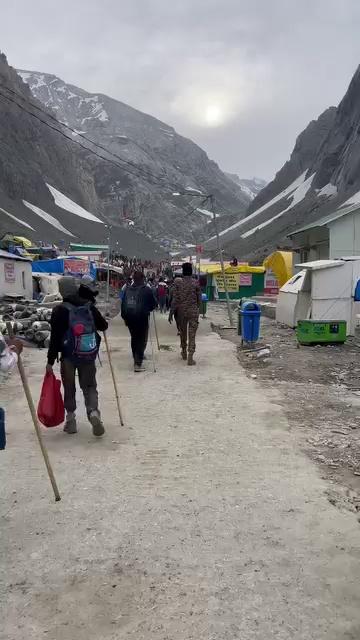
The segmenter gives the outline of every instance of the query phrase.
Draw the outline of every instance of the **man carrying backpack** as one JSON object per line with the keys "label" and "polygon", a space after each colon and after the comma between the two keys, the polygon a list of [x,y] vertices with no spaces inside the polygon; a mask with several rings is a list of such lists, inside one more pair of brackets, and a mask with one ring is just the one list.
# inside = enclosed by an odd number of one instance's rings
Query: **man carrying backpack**
{"label": "man carrying backpack", "polygon": [[51,371],[55,362],[61,353],[61,372],[64,391],[64,402],[66,413],[66,419],[64,431],[69,434],[77,433],[76,412],[76,393],[75,376],[78,371],[79,383],[84,396],[87,415],[95,436],[102,436],[105,432],[98,406],[98,398],[95,361],[98,354],[101,339],[97,331],[105,331],[109,327],[107,322],[92,302],[79,296],[79,287],[73,277],[65,276],[59,280],[59,290],[64,302],[53,309],[51,320],[51,334],[48,355],[47,371]]}
{"label": "man carrying backpack", "polygon": [[144,370],[143,366],[144,352],[146,348],[149,328],[149,316],[156,306],[156,302],[153,294],[151,288],[145,285],[144,278],[144,274],[140,271],[135,271],[133,275],[133,284],[126,287],[122,301],[121,315],[131,335],[131,347],[134,360],[134,372],[140,372]]}

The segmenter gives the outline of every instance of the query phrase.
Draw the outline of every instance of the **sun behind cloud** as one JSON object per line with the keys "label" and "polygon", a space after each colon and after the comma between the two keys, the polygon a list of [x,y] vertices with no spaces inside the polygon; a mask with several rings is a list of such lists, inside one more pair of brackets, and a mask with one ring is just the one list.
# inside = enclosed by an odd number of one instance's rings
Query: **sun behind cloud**
{"label": "sun behind cloud", "polygon": [[218,104],[209,104],[206,108],[204,113],[205,123],[210,127],[214,127],[218,126],[222,124],[224,120],[224,113],[221,108]]}

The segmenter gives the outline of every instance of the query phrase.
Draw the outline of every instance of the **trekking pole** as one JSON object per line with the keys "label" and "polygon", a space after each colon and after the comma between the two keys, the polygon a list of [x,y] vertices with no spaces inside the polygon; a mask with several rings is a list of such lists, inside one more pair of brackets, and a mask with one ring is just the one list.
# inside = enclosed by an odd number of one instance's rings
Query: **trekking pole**
{"label": "trekking pole", "polygon": [[150,322],[149,333],[151,347],[152,353],[153,368],[155,374],[156,372],[155,358],[153,342],[152,337],[151,324]]}
{"label": "trekking pole", "polygon": [[153,321],[154,325],[155,333],[157,344],[158,349],[160,352],[160,345],[158,335],[156,321],[155,317],[155,313],[153,310]]}
{"label": "trekking pole", "polygon": [[109,362],[115,393],[119,417],[121,426],[124,426],[124,423],[121,410],[119,397],[117,384],[113,367],[110,350],[107,337],[105,330],[103,333]]}
{"label": "trekking pole", "polygon": [[[30,389],[21,356],[19,353],[17,364],[23,387],[29,408],[38,440],[39,444],[44,460],[55,497],[55,501],[60,501],[61,497],[58,488],[46,448],[43,442],[41,431]],[[13,329],[10,322],[6,322],[7,332],[10,338],[14,337]]]}

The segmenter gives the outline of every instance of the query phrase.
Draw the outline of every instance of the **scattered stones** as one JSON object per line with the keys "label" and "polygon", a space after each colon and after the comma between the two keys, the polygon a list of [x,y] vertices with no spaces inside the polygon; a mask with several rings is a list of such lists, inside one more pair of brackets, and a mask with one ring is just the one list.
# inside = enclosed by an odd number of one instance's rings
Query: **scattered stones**
{"label": "scattered stones", "polygon": [[257,359],[265,358],[269,356],[270,356],[270,350],[269,348],[265,348],[258,351],[256,355]]}

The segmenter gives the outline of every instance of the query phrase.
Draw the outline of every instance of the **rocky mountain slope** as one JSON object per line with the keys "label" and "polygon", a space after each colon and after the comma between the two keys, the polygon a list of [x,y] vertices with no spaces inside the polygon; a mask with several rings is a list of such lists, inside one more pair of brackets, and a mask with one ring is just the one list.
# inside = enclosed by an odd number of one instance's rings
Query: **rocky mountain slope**
{"label": "rocky mountain slope", "polygon": [[[222,243],[229,254],[235,253],[242,258],[262,258],[276,248],[284,248],[292,246],[286,234],[303,225],[316,220],[339,207],[348,200],[360,202],[360,66],[356,72],[344,97],[338,107],[330,107],[316,120],[311,122],[298,138],[290,158],[276,175],[274,180],[267,185],[251,203],[246,217],[222,231]],[[206,246],[211,250],[215,248],[215,240],[211,239]]]}
{"label": "rocky mountain slope", "polygon": [[[170,126],[123,103],[101,94],[91,94],[80,88],[67,84],[56,76],[43,73],[19,70],[20,76],[29,86],[34,96],[48,109],[52,109],[59,120],[74,129],[73,139],[84,143],[83,135],[110,151],[114,164],[101,164],[101,172],[97,159],[92,154],[87,158],[92,165],[96,192],[106,215],[125,227],[129,225],[144,232],[165,246],[183,241],[193,241],[200,235],[209,234],[208,218],[206,214],[196,211],[190,216],[185,215],[199,202],[188,197],[173,196],[173,193],[193,189],[203,193],[213,193],[220,213],[224,213],[224,224],[237,220],[243,216],[251,200],[249,194],[220,170],[216,163],[210,160],[204,151],[191,141],[181,136]],[[94,147],[98,153],[104,154],[104,150]]]}
{"label": "rocky mountain slope", "polygon": [[231,179],[238,185],[239,185],[243,193],[247,195],[251,201],[255,199],[262,189],[264,189],[266,185],[266,181],[260,178],[244,179],[236,174],[226,172],[226,175]]}
{"label": "rocky mountain slope", "polygon": [[[43,111],[43,107],[32,95],[29,88],[8,64],[4,55],[0,55],[0,237],[8,232],[24,235],[37,241],[56,242],[62,247],[72,241],[106,243],[108,233],[105,224],[109,222],[97,190],[93,173],[93,167],[84,154],[78,152],[73,143],[53,129],[39,121],[38,116],[57,129],[62,129]],[[112,235],[115,242],[131,255],[154,256],[159,250],[159,246],[144,235],[133,230],[114,225]]]}

